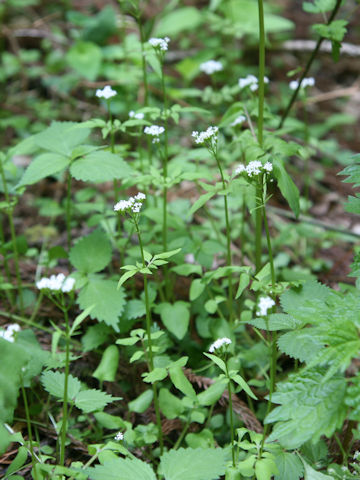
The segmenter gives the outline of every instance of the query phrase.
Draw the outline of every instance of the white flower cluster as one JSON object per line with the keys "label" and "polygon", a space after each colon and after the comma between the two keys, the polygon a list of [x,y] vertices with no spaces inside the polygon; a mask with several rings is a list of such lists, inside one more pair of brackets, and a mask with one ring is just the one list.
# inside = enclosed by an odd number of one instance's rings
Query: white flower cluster
{"label": "white flower cluster", "polygon": [[118,94],[117,93],[117,92],[110,87],[112,86],[107,85],[101,90],[102,89],[97,89],[96,92],[96,96],[100,98],[103,98],[108,99]]}
{"label": "white flower cluster", "polygon": [[[256,91],[258,88],[258,78],[251,74],[244,78],[240,78],[238,82],[239,87],[242,89],[249,86],[251,91]],[[269,83],[269,79],[265,75],[264,79],[264,83]]]}
{"label": "white flower cluster", "polygon": [[11,324],[5,329],[7,330],[1,330],[0,333],[0,338],[2,338],[12,343],[15,341],[14,336],[15,332],[17,332],[21,330],[20,326],[19,325],[15,323],[16,324]]}
{"label": "white flower cluster", "polygon": [[241,174],[242,173],[246,173],[249,177],[253,177],[254,175],[258,175],[264,171],[269,174],[273,169],[273,165],[269,162],[267,162],[263,165],[261,162],[256,160],[249,163],[246,167],[242,164],[238,166],[235,170],[235,175]]}
{"label": "white flower cluster", "polygon": [[229,338],[225,337],[217,339],[215,342],[213,342],[209,348],[209,353],[213,353],[214,351],[219,349],[225,345],[230,345],[232,342]]}
{"label": "white flower cluster", "polygon": [[233,127],[237,125],[242,124],[246,119],[247,118],[243,115],[239,115],[230,125],[232,127]]}
{"label": "white flower cluster", "polygon": [[192,132],[192,137],[196,138],[195,139],[195,143],[200,144],[201,144],[209,140],[216,143],[217,140],[218,128],[219,127],[209,126],[206,131],[201,132],[195,131]]}
{"label": "white flower cluster", "polygon": [[51,275],[50,278],[42,277],[36,284],[37,288],[40,290],[44,289],[48,289],[54,291],[60,291],[60,289],[63,293],[67,293],[72,291],[75,285],[75,279],[70,277],[65,278],[65,274],[61,273],[57,275]]}
{"label": "white flower cluster", "polygon": [[118,432],[114,438],[117,441],[121,441],[125,438],[124,437],[123,433],[119,432]]}
{"label": "white flower cluster", "polygon": [[210,60],[200,64],[200,70],[208,75],[211,75],[216,72],[223,70],[223,66],[221,62],[219,61],[214,60]]}
{"label": "white flower cluster", "polygon": [[259,309],[257,313],[258,316],[262,316],[267,315],[267,313],[268,309],[269,309],[275,305],[275,301],[271,298],[267,296],[268,297],[261,297],[259,301],[258,307]]}
{"label": "white flower cluster", "polygon": [[144,113],[141,112],[137,113],[135,113],[132,109],[129,113],[129,117],[132,118],[141,120],[144,119]]}
{"label": "white flower cluster", "polygon": [[170,38],[169,37],[165,37],[163,38],[150,38],[149,41],[150,45],[156,49],[160,49],[162,51],[167,51],[168,49],[168,43],[170,42]]}
{"label": "white flower cluster", "polygon": [[[307,77],[309,78],[304,78],[301,83],[301,88],[311,87],[315,85],[315,79],[312,77]],[[294,80],[289,83],[289,87],[291,90],[295,90],[297,89],[299,85],[299,81],[298,80]]]}
{"label": "white flower cluster", "polygon": [[141,209],[143,201],[145,200],[146,196],[144,193],[139,192],[135,197],[131,197],[127,200],[121,200],[117,203],[116,203],[114,207],[114,211],[125,212],[130,211],[134,213],[139,213]]}
{"label": "white flower cluster", "polygon": [[144,128],[144,133],[148,135],[150,135],[154,137],[152,141],[152,143],[159,143],[160,141],[159,137],[163,132],[164,134],[165,129],[164,127],[155,125],[151,125],[153,126],[148,126]]}

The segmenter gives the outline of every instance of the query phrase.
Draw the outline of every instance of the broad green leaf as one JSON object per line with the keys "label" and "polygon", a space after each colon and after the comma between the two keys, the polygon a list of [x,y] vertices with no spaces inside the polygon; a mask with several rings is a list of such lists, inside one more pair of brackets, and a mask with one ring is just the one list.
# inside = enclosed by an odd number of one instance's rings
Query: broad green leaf
{"label": "broad green leaf", "polygon": [[190,217],[192,215],[198,210],[206,204],[216,193],[217,192],[209,192],[200,196],[195,202],[190,209],[189,213]]}
{"label": "broad green leaf", "polygon": [[288,355],[293,358],[300,360],[302,362],[311,362],[316,356],[323,346],[322,342],[319,339],[319,337],[314,335],[313,329],[307,328],[300,330],[296,330],[286,333],[279,338],[277,343],[280,351]]}
{"label": "broad green leaf", "polygon": [[308,12],[309,13],[322,13],[330,11],[334,8],[336,1],[337,0],[314,0],[314,2],[303,2],[302,6],[304,11]]}
{"label": "broad green leaf", "polygon": [[143,378],[145,382],[150,383],[154,383],[162,380],[167,377],[167,372],[166,368],[158,367],[159,368],[154,368],[151,372],[143,374]]}
{"label": "broad green leaf", "polygon": [[181,7],[183,8],[178,8],[171,12],[163,16],[157,24],[155,31],[158,36],[162,37],[168,35],[174,37],[179,33],[183,31],[188,30],[194,31],[203,21],[203,17],[201,13],[197,8],[193,7]]}
{"label": "broad green leaf", "polygon": [[106,381],[114,382],[116,375],[119,363],[119,351],[116,345],[109,345],[105,350],[102,355],[101,361],[95,371],[92,376],[96,378],[101,382]]}
{"label": "broad green leaf", "polygon": [[159,393],[159,405],[161,410],[167,419],[174,419],[180,416],[184,410],[184,406],[182,402],[179,398],[172,394],[166,389],[162,388]]}
{"label": "broad green leaf", "polygon": [[147,389],[149,390],[146,390],[141,394],[134,400],[128,403],[129,412],[130,411],[132,411],[138,413],[142,413],[149,408],[153,398],[153,390],[151,389]]}
{"label": "broad green leaf", "polygon": [[111,244],[106,234],[100,230],[96,230],[88,236],[80,238],[77,242],[71,249],[69,258],[72,265],[81,272],[86,274],[98,272],[104,269],[108,265],[111,260],[112,251]]}
{"label": "broad green leaf", "polygon": [[171,270],[173,271],[177,274],[183,276],[188,276],[194,273],[201,275],[202,273],[202,269],[201,265],[194,264],[190,264],[186,263],[187,264],[182,264],[174,267],[173,266]]}
{"label": "broad green leaf", "polygon": [[[64,388],[65,374],[57,371],[52,371],[50,370],[43,373],[41,377],[41,382],[46,391],[57,398],[62,399],[64,395]],[[70,374],[68,377],[68,399],[74,400],[81,388],[81,384],[79,380]]]}
{"label": "broad green leaf", "polygon": [[76,407],[80,409],[85,413],[89,413],[97,410],[101,410],[109,403],[113,401],[113,397],[99,390],[93,389],[86,389],[88,390],[83,390],[78,393],[75,398],[75,403]]}
{"label": "broad green leaf", "polygon": [[302,459],[304,465],[305,471],[305,473],[304,480],[334,480],[334,477],[316,471]]}
{"label": "broad green leaf", "polygon": [[326,371],[318,369],[290,375],[287,381],[278,383],[277,390],[272,397],[272,402],[280,405],[273,409],[265,419],[265,423],[275,423],[273,430],[268,440],[273,441],[277,440],[283,446],[289,449],[296,449],[310,439],[315,444],[323,434],[329,438],[339,428],[341,428],[347,412],[347,408],[344,402],[346,382],[343,376],[334,376],[325,383],[321,382]]}
{"label": "broad green leaf", "polygon": [[262,318],[255,318],[249,321],[248,323],[258,328],[271,331],[286,330],[293,330],[297,328],[302,326],[302,322],[296,319],[290,315],[284,314],[270,314],[267,321]]}
{"label": "broad green leaf", "polygon": [[98,75],[100,70],[102,59],[102,53],[101,48],[94,43],[79,40],[69,49],[65,57],[66,60],[69,66],[75,70],[81,77],[84,77],[91,81],[94,81]]}
{"label": "broad green leaf", "polygon": [[162,321],[168,330],[175,336],[180,340],[184,337],[187,332],[190,318],[189,305],[188,303],[182,301],[178,301],[173,304],[167,303],[163,303],[158,306],[157,311],[159,311]]}
{"label": "broad green leaf", "polygon": [[125,303],[125,297],[123,289],[117,289],[117,283],[114,281],[106,279],[102,279],[99,275],[94,274],[89,277],[89,282],[80,292],[77,299],[80,308],[84,310],[90,306],[95,305],[89,315],[90,317],[104,322],[108,325],[113,327],[115,331],[119,331],[118,322],[119,324],[119,317],[123,311]]}
{"label": "broad green leaf", "polygon": [[273,459],[274,458],[262,458],[258,460],[257,460],[255,464],[255,469],[256,479],[259,480],[271,480],[273,477],[273,475],[278,473],[278,470],[276,464]]}
{"label": "broad green leaf", "polygon": [[221,381],[217,381],[213,384],[209,386],[206,390],[197,395],[198,400],[200,405],[207,406],[211,406],[219,400],[223,393],[227,385],[226,379]]}
{"label": "broad green leaf", "polygon": [[128,459],[130,458],[118,458],[103,462],[105,465],[98,465],[94,468],[88,469],[87,471],[91,480],[156,480],[156,477],[151,467],[146,463],[136,458]]}
{"label": "broad green leaf", "polygon": [[101,322],[100,324],[93,325],[88,327],[86,333],[82,336],[81,341],[83,348],[84,352],[90,351],[95,349],[106,341],[108,337],[111,332],[111,328]]}
{"label": "broad green leaf", "polygon": [[219,448],[215,449],[208,448],[206,449],[201,448],[193,449],[190,448],[186,449],[181,448],[177,450],[171,450],[161,456],[160,466],[159,470],[164,476],[166,480],[216,480],[225,473],[226,464],[227,460],[227,456],[224,450]]}
{"label": "broad green leaf", "polygon": [[225,363],[221,358],[216,355],[210,353],[204,352],[204,356],[205,355],[213,361],[226,375],[227,371]]}
{"label": "broad green leaf", "polygon": [[72,176],[78,180],[87,181],[97,183],[111,181],[117,179],[125,179],[132,178],[135,174],[134,170],[119,156],[110,152],[101,150],[89,154],[82,158],[75,160],[70,167],[70,172]]}
{"label": "broad green leaf", "polygon": [[196,399],[196,395],[195,391],[190,382],[186,377],[181,367],[182,366],[174,366],[169,369],[169,375],[172,382],[174,386],[184,394],[194,400]]}
{"label": "broad green leaf", "polygon": [[18,187],[26,185],[30,185],[35,183],[47,177],[58,173],[67,168],[70,163],[70,160],[62,155],[57,153],[48,152],[40,155],[34,158],[26,170],[19,183]]}
{"label": "broad green leaf", "polygon": [[17,453],[15,458],[12,461],[8,468],[7,468],[4,480],[9,476],[11,475],[11,479],[15,479],[15,476],[11,474],[20,470],[21,468],[25,463],[27,459],[28,455],[28,449],[24,446],[20,446]]}
{"label": "broad green leaf", "polygon": [[124,316],[125,318],[130,320],[138,318],[145,316],[146,312],[145,305],[144,301],[137,299],[132,299],[134,300],[129,300],[126,304],[124,312]]}
{"label": "broad green leaf", "polygon": [[275,460],[276,465],[278,469],[278,472],[275,476],[275,480],[298,480],[302,477],[304,472],[304,468],[302,463],[297,454],[281,451],[276,455]]}
{"label": "broad green leaf", "polygon": [[76,330],[86,318],[94,307],[95,306],[91,306],[89,307],[76,317],[71,327],[69,334],[72,336]]}
{"label": "broad green leaf", "polygon": [[300,212],[300,206],[299,202],[300,196],[299,191],[297,187],[291,178],[286,171],[282,160],[278,159],[273,160],[274,173],[280,190],[282,194],[287,201],[290,207],[294,213],[297,218]]}
{"label": "broad green leaf", "polygon": [[194,279],[191,284],[189,296],[190,301],[194,301],[197,298],[202,294],[204,290],[206,285],[205,284],[202,280],[203,279]]}
{"label": "broad green leaf", "polygon": [[81,123],[69,122],[52,122],[51,125],[40,133],[34,136],[34,142],[39,147],[46,150],[57,153],[63,156],[70,157],[73,149],[84,142],[90,133],[90,129],[84,127]]}
{"label": "broad green leaf", "polygon": [[349,21],[346,20],[333,20],[329,25],[321,24],[316,24],[312,26],[313,30],[321,36],[329,39],[333,41],[340,42],[342,41],[347,31],[346,27]]}

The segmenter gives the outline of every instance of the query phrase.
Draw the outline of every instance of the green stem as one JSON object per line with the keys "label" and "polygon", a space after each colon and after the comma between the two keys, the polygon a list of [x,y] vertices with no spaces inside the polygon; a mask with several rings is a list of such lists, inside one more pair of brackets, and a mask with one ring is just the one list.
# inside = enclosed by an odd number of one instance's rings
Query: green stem
{"label": "green stem", "polygon": [[[4,269],[7,281],[10,284],[12,284],[11,280],[11,276],[9,267],[6,254],[4,253],[3,257],[3,261]],[[2,218],[1,216],[0,229],[0,244],[4,245],[5,241],[5,238],[3,228]],[[14,304],[14,301],[13,296],[10,291],[6,289],[5,293],[11,306],[15,305]]]}
{"label": "green stem", "polygon": [[140,38],[141,49],[142,65],[143,78],[144,88],[144,106],[148,106],[149,93],[148,90],[148,82],[147,78],[146,63],[144,47],[145,37],[142,22],[139,14],[136,18],[137,20],[139,30]]}
{"label": "green stem", "polygon": [[[148,289],[148,283],[146,274],[144,274],[144,292],[145,296],[146,318],[146,327],[148,342],[149,356],[148,354],[149,362],[149,369],[150,373],[154,368],[153,353],[152,347],[151,330],[151,325],[152,321],[151,314]],[[157,390],[157,382],[154,382],[152,385],[154,397],[154,405],[158,430],[159,439],[160,447],[160,453],[163,454],[163,438],[159,404]],[[135,226],[139,242],[143,266],[145,269],[146,265],[142,240],[138,224],[135,219]]]}
{"label": "green stem", "polygon": [[60,459],[60,465],[64,467],[65,461],[65,446],[67,430],[68,403],[68,380],[69,376],[70,356],[70,331],[68,313],[66,308],[64,304],[63,309],[65,324],[65,339],[66,343],[65,360],[65,374],[64,383],[63,406],[62,424],[61,431]]}
{"label": "green stem", "polygon": [[16,240],[16,236],[13,218],[13,208],[10,204],[10,196],[8,191],[6,179],[2,161],[0,157],[0,173],[4,191],[5,199],[8,204],[7,214],[9,222],[14,258],[15,270],[17,281],[21,316],[24,312],[23,297],[23,292],[22,283],[19,266],[19,257],[17,245]]}
{"label": "green stem", "polygon": [[[310,57],[300,78],[297,89],[293,93],[287,106],[282,116],[278,126],[279,130],[283,125],[290,112],[293,105],[294,104],[300,90],[303,79],[307,76],[312,64],[318,53],[320,49],[321,45],[325,38],[324,37],[320,37],[317,42],[315,47]],[[332,12],[328,20],[327,25],[329,25],[334,19],[341,5],[342,0],[337,0]]]}
{"label": "green stem", "polygon": [[[227,197],[227,193],[224,196],[224,209],[225,215],[226,235],[227,249],[226,260],[227,266],[232,266],[231,243],[231,233],[229,215],[229,211]],[[231,326],[233,323],[233,292],[232,275],[233,274],[229,273],[228,278],[228,300],[229,318],[229,322]],[[224,176],[222,167],[216,150],[212,150],[215,157],[220,174],[222,182],[223,189],[226,190],[226,184]]]}
{"label": "green stem", "polygon": [[262,241],[262,220],[263,222],[262,213],[262,175],[259,175],[256,186],[256,199],[255,222],[255,272],[258,273],[261,268]]}
{"label": "green stem", "polygon": [[67,237],[67,246],[68,250],[70,250],[71,244],[71,179],[72,181],[71,175],[69,170],[67,173],[67,188],[66,209],[66,217]]}
{"label": "green stem", "polygon": [[228,379],[228,388],[229,402],[230,424],[231,441],[232,447],[232,459],[233,467],[235,467],[235,448],[234,427],[233,413],[232,400],[232,388],[231,381],[228,369],[228,365],[227,361],[225,362],[226,368],[226,375]]}
{"label": "green stem", "polygon": [[21,375],[21,388],[24,405],[26,418],[27,427],[29,440],[29,447],[35,480],[38,478],[37,474],[35,457],[34,453],[33,442],[31,424],[30,414],[28,404],[27,397],[23,382],[23,378]]}
{"label": "green stem", "polygon": [[182,431],[175,444],[173,448],[173,450],[177,450],[181,444],[187,432],[191,422],[188,420],[184,426]]}

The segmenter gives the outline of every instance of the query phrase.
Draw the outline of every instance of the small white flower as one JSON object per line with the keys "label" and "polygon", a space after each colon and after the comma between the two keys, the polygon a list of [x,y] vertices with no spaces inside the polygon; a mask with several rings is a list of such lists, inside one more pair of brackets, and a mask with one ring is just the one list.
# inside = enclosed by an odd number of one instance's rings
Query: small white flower
{"label": "small white flower", "polygon": [[164,127],[155,125],[151,125],[153,126],[148,126],[144,128],[144,133],[155,137],[159,137],[165,131]]}
{"label": "small white flower", "polygon": [[217,339],[215,342],[213,342],[209,348],[209,353],[213,353],[214,351],[219,349],[225,345],[229,345],[232,343],[230,339],[226,337],[225,337]]}
{"label": "small white flower", "polygon": [[134,213],[139,213],[141,209],[143,201],[145,200],[146,196],[146,195],[141,192],[139,192],[135,197],[131,197],[127,200],[121,200],[117,203],[114,206],[114,211],[125,212],[125,213],[130,211]]}
{"label": "small white flower", "polygon": [[271,298],[267,296],[268,297],[262,297],[260,298],[258,307],[259,309],[257,313],[258,316],[263,316],[267,315],[267,313],[268,309],[269,309],[275,305],[275,301]]}
{"label": "small white flower", "polygon": [[124,437],[123,433],[119,432],[118,432],[114,438],[117,441],[121,441],[125,438]]}
{"label": "small white flower", "polygon": [[42,277],[36,284],[37,288],[40,290],[44,289],[48,289],[54,291],[61,291],[65,293],[72,291],[75,285],[75,279],[70,277],[66,278],[64,274],[62,273],[56,275],[51,275],[50,278]]}
{"label": "small white flower", "polygon": [[7,330],[1,330],[0,333],[0,338],[2,338],[7,341],[13,343],[15,339],[14,336],[15,333],[21,330],[20,326],[19,325],[15,323],[16,324],[11,324],[5,329]]}
{"label": "small white flower", "polygon": [[359,449],[358,451],[357,449],[354,453],[353,458],[355,460],[357,460],[360,455]]}
{"label": "small white flower", "polygon": [[[307,77],[309,78],[304,78],[301,83],[301,88],[303,89],[307,87],[310,87],[315,85],[315,79],[312,77]],[[295,90],[297,89],[299,85],[299,81],[298,80],[294,80],[289,83],[289,87],[291,90]]]}
{"label": "small white flower", "polygon": [[242,124],[246,119],[247,118],[243,115],[239,115],[230,125],[232,127],[233,127],[237,125]]}
{"label": "small white flower", "polygon": [[217,127],[212,126],[208,127],[206,131],[201,132],[195,131],[192,132],[192,137],[195,138],[195,143],[200,144],[201,144],[209,140],[211,140],[212,143],[217,141],[218,127]]}
{"label": "small white flower", "polygon": [[168,49],[168,44],[170,41],[169,37],[166,37],[162,38],[150,38],[149,41],[150,45],[156,49],[160,49],[162,51],[167,51]]}
{"label": "small white flower", "polygon": [[271,162],[266,162],[263,167],[264,170],[269,173],[273,170],[273,164],[272,166]]}
{"label": "small white flower", "polygon": [[[249,86],[251,91],[256,91],[258,88],[258,78],[251,74],[244,78],[240,78],[238,82],[240,89],[242,89]],[[264,83],[268,84],[269,82],[269,78],[265,76],[264,77]]]}
{"label": "small white flower", "polygon": [[216,72],[223,70],[223,66],[221,62],[213,60],[209,60],[200,64],[200,71],[201,71],[209,75],[211,75]]}
{"label": "small white flower", "polygon": [[254,175],[258,175],[261,173],[262,163],[259,161],[255,160],[255,161],[250,162],[245,169],[249,177],[251,177]]}
{"label": "small white flower", "polygon": [[102,89],[97,89],[96,92],[96,96],[100,98],[103,98],[108,99],[118,94],[117,93],[117,92],[110,87],[112,86],[107,85],[101,90]]}
{"label": "small white flower", "polygon": [[138,119],[140,120],[144,119],[144,113],[141,112],[137,113],[135,113],[132,109],[129,113],[129,117],[132,118]]}
{"label": "small white flower", "polygon": [[242,164],[241,164],[237,167],[236,167],[235,171],[235,175],[237,175],[245,171],[246,171],[246,169],[244,165]]}

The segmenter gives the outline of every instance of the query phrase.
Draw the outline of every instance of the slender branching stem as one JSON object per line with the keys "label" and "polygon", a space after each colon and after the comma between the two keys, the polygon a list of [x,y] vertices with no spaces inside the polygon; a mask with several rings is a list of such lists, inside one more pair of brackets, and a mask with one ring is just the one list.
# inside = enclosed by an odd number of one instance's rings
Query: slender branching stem
{"label": "slender branching stem", "polygon": [[32,434],[31,423],[31,419],[29,409],[26,392],[24,387],[23,378],[21,375],[21,390],[24,404],[26,419],[28,433],[29,443],[29,447],[30,451],[33,470],[35,480],[37,480],[38,477],[36,467],[36,459],[34,453],[33,441]]}
{"label": "slender branching stem", "polygon": [[[301,76],[299,81],[298,86],[294,91],[284,112],[283,113],[278,126],[278,129],[282,128],[282,127],[292,108],[295,102],[300,90],[303,79],[307,76],[312,64],[318,53],[320,49],[321,45],[325,38],[324,37],[320,37],[317,42],[315,47],[310,56]],[[327,26],[333,21],[341,5],[342,0],[337,0],[335,5],[327,22]]]}
{"label": "slender branching stem", "polygon": [[68,250],[70,250],[71,244],[71,188],[72,178],[69,170],[67,173],[67,189],[66,210],[66,216],[67,238],[67,246]]}
{"label": "slender branching stem", "polygon": [[[154,369],[153,350],[152,348],[151,329],[151,325],[152,321],[150,304],[149,297],[147,276],[145,273],[144,278],[144,293],[145,297],[146,319],[146,328],[148,343],[148,355],[149,363],[148,367],[150,372]],[[163,438],[159,405],[157,387],[157,381],[152,384],[154,399],[154,405],[158,430],[160,449],[160,453],[163,454]],[[136,218],[134,222],[138,238],[142,260],[143,267],[146,267],[143,245],[140,231],[138,223]]]}
{"label": "slender branching stem", "polygon": [[232,386],[228,368],[228,363],[229,362],[225,361],[226,369],[226,374],[228,381],[228,389],[229,403],[230,425],[231,440],[232,450],[232,460],[233,466],[234,468],[236,464],[235,461],[235,447],[234,426],[233,412],[232,399]]}
{"label": "slender branching stem", "polygon": [[67,432],[68,403],[68,384],[70,361],[70,332],[68,312],[66,307],[64,303],[64,299],[62,299],[63,305],[62,309],[64,314],[65,326],[65,372],[64,383],[63,404],[62,421],[61,434],[60,457],[60,465],[64,467],[65,461],[65,447]]}
{"label": "slender branching stem", "polygon": [[[11,284],[11,276],[9,267],[6,254],[4,254],[3,257],[3,263],[4,269],[8,283]],[[5,238],[3,228],[2,217],[1,215],[0,228],[0,244],[4,245],[5,242]],[[10,304],[10,305],[14,306],[14,301],[13,296],[10,290],[6,289],[5,292],[6,295]]]}

